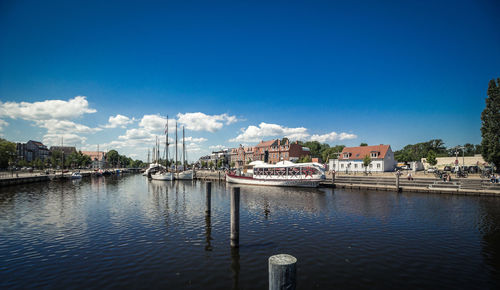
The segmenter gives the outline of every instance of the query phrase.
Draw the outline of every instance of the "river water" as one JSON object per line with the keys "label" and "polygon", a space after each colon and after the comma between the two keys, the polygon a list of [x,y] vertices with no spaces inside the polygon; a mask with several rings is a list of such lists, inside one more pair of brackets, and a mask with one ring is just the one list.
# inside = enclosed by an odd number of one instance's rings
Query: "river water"
{"label": "river water", "polygon": [[90,178],[79,181],[52,182],[0,188],[0,288],[47,288],[51,289],[94,288],[233,289],[266,289],[268,285],[267,263],[269,256],[280,253],[291,254],[297,258],[298,289],[421,288],[496,288],[500,287],[500,198],[459,196],[452,195],[321,189],[301,189],[241,186],[240,227],[240,249],[232,251],[229,245],[230,219],[229,213],[231,185],[214,182],[212,188],[212,215],[205,217],[205,183],[201,181],[187,182],[167,182],[149,181],[141,175],[129,175],[124,177]]}

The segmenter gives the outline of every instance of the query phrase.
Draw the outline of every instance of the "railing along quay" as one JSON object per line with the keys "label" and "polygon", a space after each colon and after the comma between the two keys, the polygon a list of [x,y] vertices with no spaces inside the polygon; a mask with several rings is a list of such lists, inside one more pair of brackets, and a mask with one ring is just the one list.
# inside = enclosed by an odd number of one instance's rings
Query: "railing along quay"
{"label": "railing along quay", "polygon": [[[483,179],[474,179],[454,178],[449,183],[436,178],[414,178],[411,180],[400,176],[399,183],[399,191],[406,192],[448,193],[455,194],[471,195],[500,196],[500,184],[492,184],[489,180]],[[331,176],[321,183],[321,186],[328,187],[363,189],[394,191],[398,191],[397,186],[397,177],[365,176],[336,176],[332,184]]]}

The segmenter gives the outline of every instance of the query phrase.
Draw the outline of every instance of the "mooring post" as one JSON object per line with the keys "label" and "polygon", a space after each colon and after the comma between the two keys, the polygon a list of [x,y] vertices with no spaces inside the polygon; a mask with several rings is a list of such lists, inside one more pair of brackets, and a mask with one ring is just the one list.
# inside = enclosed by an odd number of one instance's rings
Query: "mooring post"
{"label": "mooring post", "polygon": [[335,184],[335,174],[336,174],[335,170],[332,170],[332,186],[336,185]]}
{"label": "mooring post", "polygon": [[230,243],[231,247],[239,247],[239,215],[240,193],[240,188],[235,186],[232,190],[231,198],[230,219],[231,230],[230,235]]}
{"label": "mooring post", "polygon": [[401,191],[400,184],[400,177],[401,173],[398,171],[396,174],[396,186],[397,192],[400,192]]}
{"label": "mooring post", "polygon": [[296,267],[297,259],[291,255],[285,254],[277,254],[279,255],[274,255],[269,258],[269,290],[294,289],[296,289]]}
{"label": "mooring post", "polygon": [[206,212],[205,210],[206,215],[210,215],[211,213],[211,188],[212,182],[206,182]]}
{"label": "mooring post", "polygon": [[221,180],[220,173],[220,169],[218,172],[218,180],[220,181]]}

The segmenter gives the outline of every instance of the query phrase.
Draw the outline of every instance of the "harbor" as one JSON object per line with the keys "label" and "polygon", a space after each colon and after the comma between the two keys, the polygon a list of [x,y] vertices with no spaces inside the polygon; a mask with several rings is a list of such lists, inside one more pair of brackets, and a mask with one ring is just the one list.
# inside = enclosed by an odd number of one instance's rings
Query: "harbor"
{"label": "harbor", "polygon": [[500,218],[500,199],[480,196],[461,196],[336,188],[299,188],[240,186],[239,227],[239,248],[230,248],[230,196],[233,186],[224,182],[212,182],[210,214],[206,214],[206,182],[201,180],[168,182],[149,180],[138,173],[120,176],[90,177],[79,180],[63,180],[4,187],[0,196],[0,244],[2,288],[66,288],[75,285],[85,288],[151,287],[177,289],[189,288],[238,289],[262,289],[268,286],[268,258],[278,253],[287,253],[297,258],[297,289],[354,288],[369,288],[374,285],[385,288],[422,288],[426,287],[457,288],[496,288],[498,284],[500,247],[496,235]]}

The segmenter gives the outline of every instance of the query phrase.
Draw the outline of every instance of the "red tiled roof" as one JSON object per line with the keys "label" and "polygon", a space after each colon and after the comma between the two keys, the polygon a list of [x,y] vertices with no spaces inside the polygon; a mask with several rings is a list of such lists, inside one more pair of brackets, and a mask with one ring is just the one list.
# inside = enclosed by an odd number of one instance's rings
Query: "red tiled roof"
{"label": "red tiled roof", "polygon": [[[379,156],[373,159],[383,159],[388,151],[390,147],[390,145],[385,145],[381,144],[381,145],[370,146],[350,147],[345,147],[339,157],[339,160],[361,160],[367,155],[371,156],[370,155],[371,152],[380,152]],[[348,158],[344,158],[344,153],[351,153],[351,156]]]}
{"label": "red tiled roof", "polygon": [[261,141],[258,145],[257,143],[256,147],[268,147],[272,145],[277,141],[275,140],[271,140],[269,141]]}

